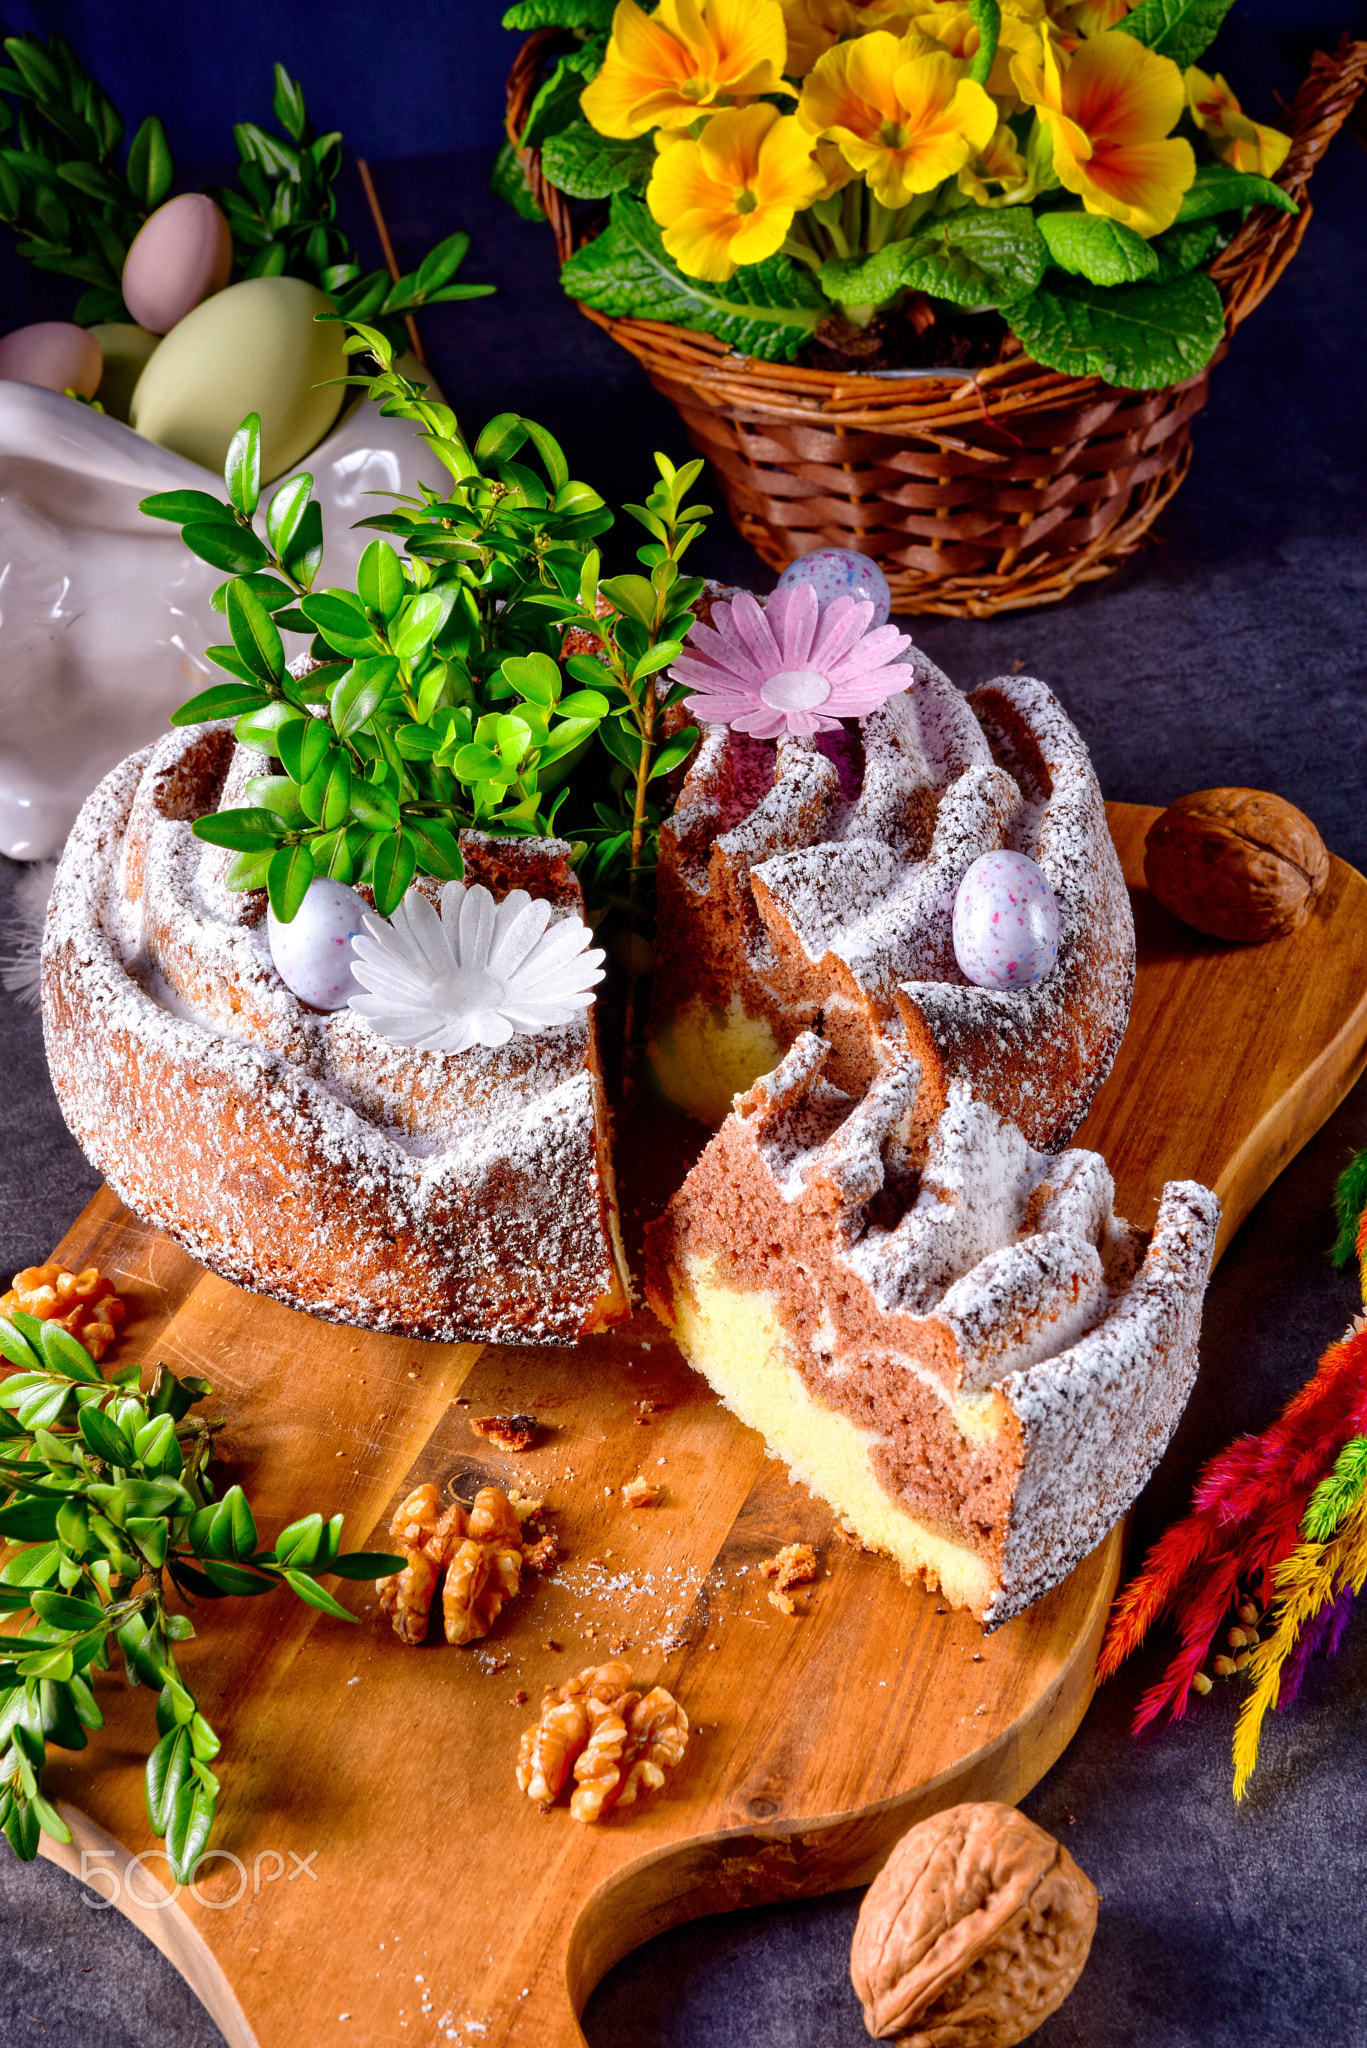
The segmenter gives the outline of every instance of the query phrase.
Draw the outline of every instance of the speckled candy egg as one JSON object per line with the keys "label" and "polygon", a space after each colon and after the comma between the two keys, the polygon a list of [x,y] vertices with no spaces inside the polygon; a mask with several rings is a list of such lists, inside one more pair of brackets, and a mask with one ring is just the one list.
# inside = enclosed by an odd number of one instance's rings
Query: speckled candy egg
{"label": "speckled candy egg", "polygon": [[786,567],[777,581],[780,590],[810,583],[815,590],[822,611],[838,597],[849,596],[859,601],[871,601],[875,607],[871,630],[887,623],[891,610],[891,595],[887,579],[876,561],[853,551],[838,549],[821,549],[801,556]]}
{"label": "speckled candy egg", "polygon": [[27,383],[58,392],[73,390],[83,398],[93,398],[100,382],[104,361],[99,343],[88,330],[70,322],[48,320],[17,329],[0,339],[0,379]]}
{"label": "speckled candy egg", "polygon": [[227,286],[233,259],[232,239],[227,219],[215,202],[204,193],[184,193],[156,209],[143,225],[128,250],[122,275],[122,294],[135,323],[161,336],[207,298]]}
{"label": "speckled candy egg", "polygon": [[363,932],[362,915],[367,906],[354,890],[332,879],[314,879],[295,917],[286,924],[277,920],[272,909],[266,917],[271,956],[283,982],[302,1001],[320,1010],[339,1010],[361,986],[351,975],[351,939]]}
{"label": "speckled candy egg", "polygon": [[982,855],[968,868],[959,885],[953,911],[953,945],[960,969],[971,983],[987,988],[1008,989],[1026,986],[1041,979],[1055,964],[1059,940],[1059,910],[1053,891],[1039,867],[1025,855],[1004,850]]}

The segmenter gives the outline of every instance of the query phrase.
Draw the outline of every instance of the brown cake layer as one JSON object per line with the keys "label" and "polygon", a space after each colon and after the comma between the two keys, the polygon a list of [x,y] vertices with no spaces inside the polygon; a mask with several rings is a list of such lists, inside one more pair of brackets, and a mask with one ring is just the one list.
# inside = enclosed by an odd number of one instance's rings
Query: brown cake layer
{"label": "brown cake layer", "polygon": [[870,1542],[994,1627],[1040,1596],[1097,1545],[1136,1496],[1166,1446],[1194,1379],[1200,1311],[1220,1206],[1196,1183],[1169,1184],[1150,1238],[1114,1218],[1112,1178],[1096,1153],[1042,1154],[958,1080],[930,1131],[916,1111],[924,1077],[906,1053],[889,1060],[861,1100],[829,1082],[832,1047],[809,1032],[739,1103],[648,1237],[647,1294],[693,1364],[787,1464]]}
{"label": "brown cake layer", "polygon": [[[264,935],[264,897],[231,893],[223,885],[224,855],[193,837],[190,822],[208,808],[233,806],[262,757],[234,746],[227,726],[178,731],[117,767],[86,803],[56,875],[44,949],[43,996],[48,1056],[58,1097],[72,1131],[123,1201],[229,1280],[333,1320],[439,1340],[543,1341],[573,1338],[621,1317],[629,1308],[592,1011],[564,1026],[454,1056],[394,1045],[351,1010],[322,1014],[297,1001],[276,974]],[[500,897],[519,886],[577,917],[583,902],[563,842],[491,840],[470,833],[463,840],[468,875]]]}

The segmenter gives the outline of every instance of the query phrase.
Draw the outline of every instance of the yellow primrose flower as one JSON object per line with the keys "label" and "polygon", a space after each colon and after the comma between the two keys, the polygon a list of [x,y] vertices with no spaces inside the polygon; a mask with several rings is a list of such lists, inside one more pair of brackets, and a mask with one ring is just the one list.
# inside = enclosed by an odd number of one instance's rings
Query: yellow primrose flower
{"label": "yellow primrose flower", "polygon": [[1194,120],[1211,139],[1213,149],[1223,163],[1234,170],[1273,178],[1289,154],[1291,137],[1266,125],[1255,123],[1243,114],[1240,103],[1219,73],[1212,78],[1192,65],[1185,74],[1186,95]]}
{"label": "yellow primrose flower", "polygon": [[1111,30],[1119,24],[1131,10],[1132,0],[1078,0],[1078,4],[1068,5],[1061,8],[1058,15],[1059,25],[1079,36],[1089,38]]}
{"label": "yellow primrose flower", "polygon": [[1039,60],[1023,54],[1013,60],[1012,73],[1019,89],[1051,131],[1054,169],[1062,185],[1082,198],[1085,210],[1117,220],[1149,238],[1170,226],[1195,175],[1195,156],[1188,142],[1168,135],[1184,108],[1182,78],[1177,66],[1125,33],[1108,33],[1086,40],[1070,55],[1063,55],[1047,32],[1041,42]]}
{"label": "yellow primrose flower", "polygon": [[788,32],[787,76],[803,79],[818,59],[844,36],[856,36],[878,28],[902,35],[916,10],[926,4],[926,0],[781,0]]}
{"label": "yellow primrose flower", "polygon": [[999,207],[1032,197],[1029,165],[1011,128],[1003,122],[997,129],[982,152],[958,174],[959,189],[980,206]]}
{"label": "yellow primrose flower", "polygon": [[[913,32],[925,38],[927,50],[941,45],[954,58],[968,65],[979,51],[981,36],[967,4],[958,4],[958,0],[920,0],[910,24]],[[986,88],[1009,111],[1019,109],[1021,103],[1014,87],[1010,69],[1012,57],[1021,54],[1039,55],[1040,31],[1035,22],[1043,16],[1042,0],[1032,13],[1002,7],[998,47]]]}
{"label": "yellow primrose flower", "polygon": [[882,30],[834,48],[819,60],[804,85],[797,115],[812,133],[831,137],[854,170],[864,176],[874,197],[888,209],[901,209],[916,194],[928,192],[956,173],[986,146],[997,125],[997,111],[984,89],[962,75],[961,67],[945,54],[921,55],[922,41],[913,35],[901,40]]}
{"label": "yellow primrose flower", "polygon": [[658,157],[646,195],[651,214],[662,227],[665,247],[686,274],[718,283],[730,278],[739,266],[760,262],[781,248],[796,211],[820,196],[826,179],[812,157],[812,139],[795,117],[783,115],[770,105],[762,104],[715,113],[696,140],[678,136]]}
{"label": "yellow primrose flower", "polygon": [[639,136],[654,127],[687,128],[705,111],[722,102],[792,90],[781,82],[786,58],[786,36],[780,0],[662,0],[653,15],[647,15],[633,0],[619,0],[602,69],[580,97],[583,116],[601,133],[624,139]]}

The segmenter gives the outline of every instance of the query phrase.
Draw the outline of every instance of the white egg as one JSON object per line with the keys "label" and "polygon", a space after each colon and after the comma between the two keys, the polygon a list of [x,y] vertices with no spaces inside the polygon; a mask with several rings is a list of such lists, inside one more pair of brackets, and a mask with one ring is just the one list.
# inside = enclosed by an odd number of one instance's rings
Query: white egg
{"label": "white egg", "polygon": [[1056,963],[1059,940],[1059,908],[1049,882],[1035,862],[1019,853],[1005,849],[978,857],[965,872],[956,895],[952,926],[954,951],[961,970],[971,983],[993,989],[1019,989],[1041,979]]}
{"label": "white egg", "polygon": [[362,916],[368,907],[353,889],[332,879],[314,879],[294,919],[282,924],[269,909],[267,925],[271,956],[283,982],[302,1001],[320,1010],[339,1010],[360,987],[351,974],[352,938],[363,933]]}

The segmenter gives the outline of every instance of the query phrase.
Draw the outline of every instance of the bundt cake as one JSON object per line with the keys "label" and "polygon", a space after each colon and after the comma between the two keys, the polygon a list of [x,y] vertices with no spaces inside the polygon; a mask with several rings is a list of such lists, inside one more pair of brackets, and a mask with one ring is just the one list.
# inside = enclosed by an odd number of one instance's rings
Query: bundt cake
{"label": "bundt cake", "polygon": [[[265,895],[231,893],[223,883],[228,855],[193,836],[191,822],[208,810],[237,805],[262,756],[235,744],[227,723],[178,730],[116,768],[86,802],[53,887],[42,965],[47,1054],[58,1098],[72,1131],[121,1199],[226,1278],[332,1320],[440,1340],[569,1341],[627,1314],[631,1297],[618,1235],[609,1134],[592,1011],[565,1025],[454,1055],[391,1044],[348,1008],[325,1015],[298,1002],[278,976],[264,936]],[[564,842],[463,835],[467,876],[501,899],[515,886],[552,902],[555,917],[582,915],[582,896]]]}
{"label": "bundt cake", "polygon": [[[764,741],[724,726],[708,726],[661,839],[651,1057],[667,1094],[710,1125],[816,1021],[830,1045],[830,1080],[860,1096],[888,1058],[910,1051],[923,1075],[914,1113],[929,1130],[944,1109],[951,1082],[961,1080],[1043,1150],[1066,1143],[1108,1071],[1126,1025],[1134,975],[1133,916],[1086,745],[1046,686],[1029,678],[1000,678],[964,697],[917,649],[907,650],[908,689],[842,731]],[[1060,942],[1055,966],[1034,985],[1005,991],[969,985],[956,962],[951,927],[957,885],[975,858],[1006,846],[1030,857],[1041,868],[1060,906]]]}
{"label": "bundt cake", "polygon": [[646,1286],[651,1305],[726,1404],[865,1541],[995,1628],[1056,1584],[1102,1540],[1146,1482],[1168,1442],[1195,1378],[1201,1306],[1220,1212],[1216,1196],[1193,1182],[1167,1185],[1151,1237],[1113,1217],[1113,1182],[1102,1158],[1082,1149],[1044,1155],[960,1078],[951,1079],[933,1126],[917,1113],[926,1078],[905,1046],[890,1054],[861,1100],[830,1080],[834,1046],[804,1032],[775,1071],[743,1096],[648,1236]]}

